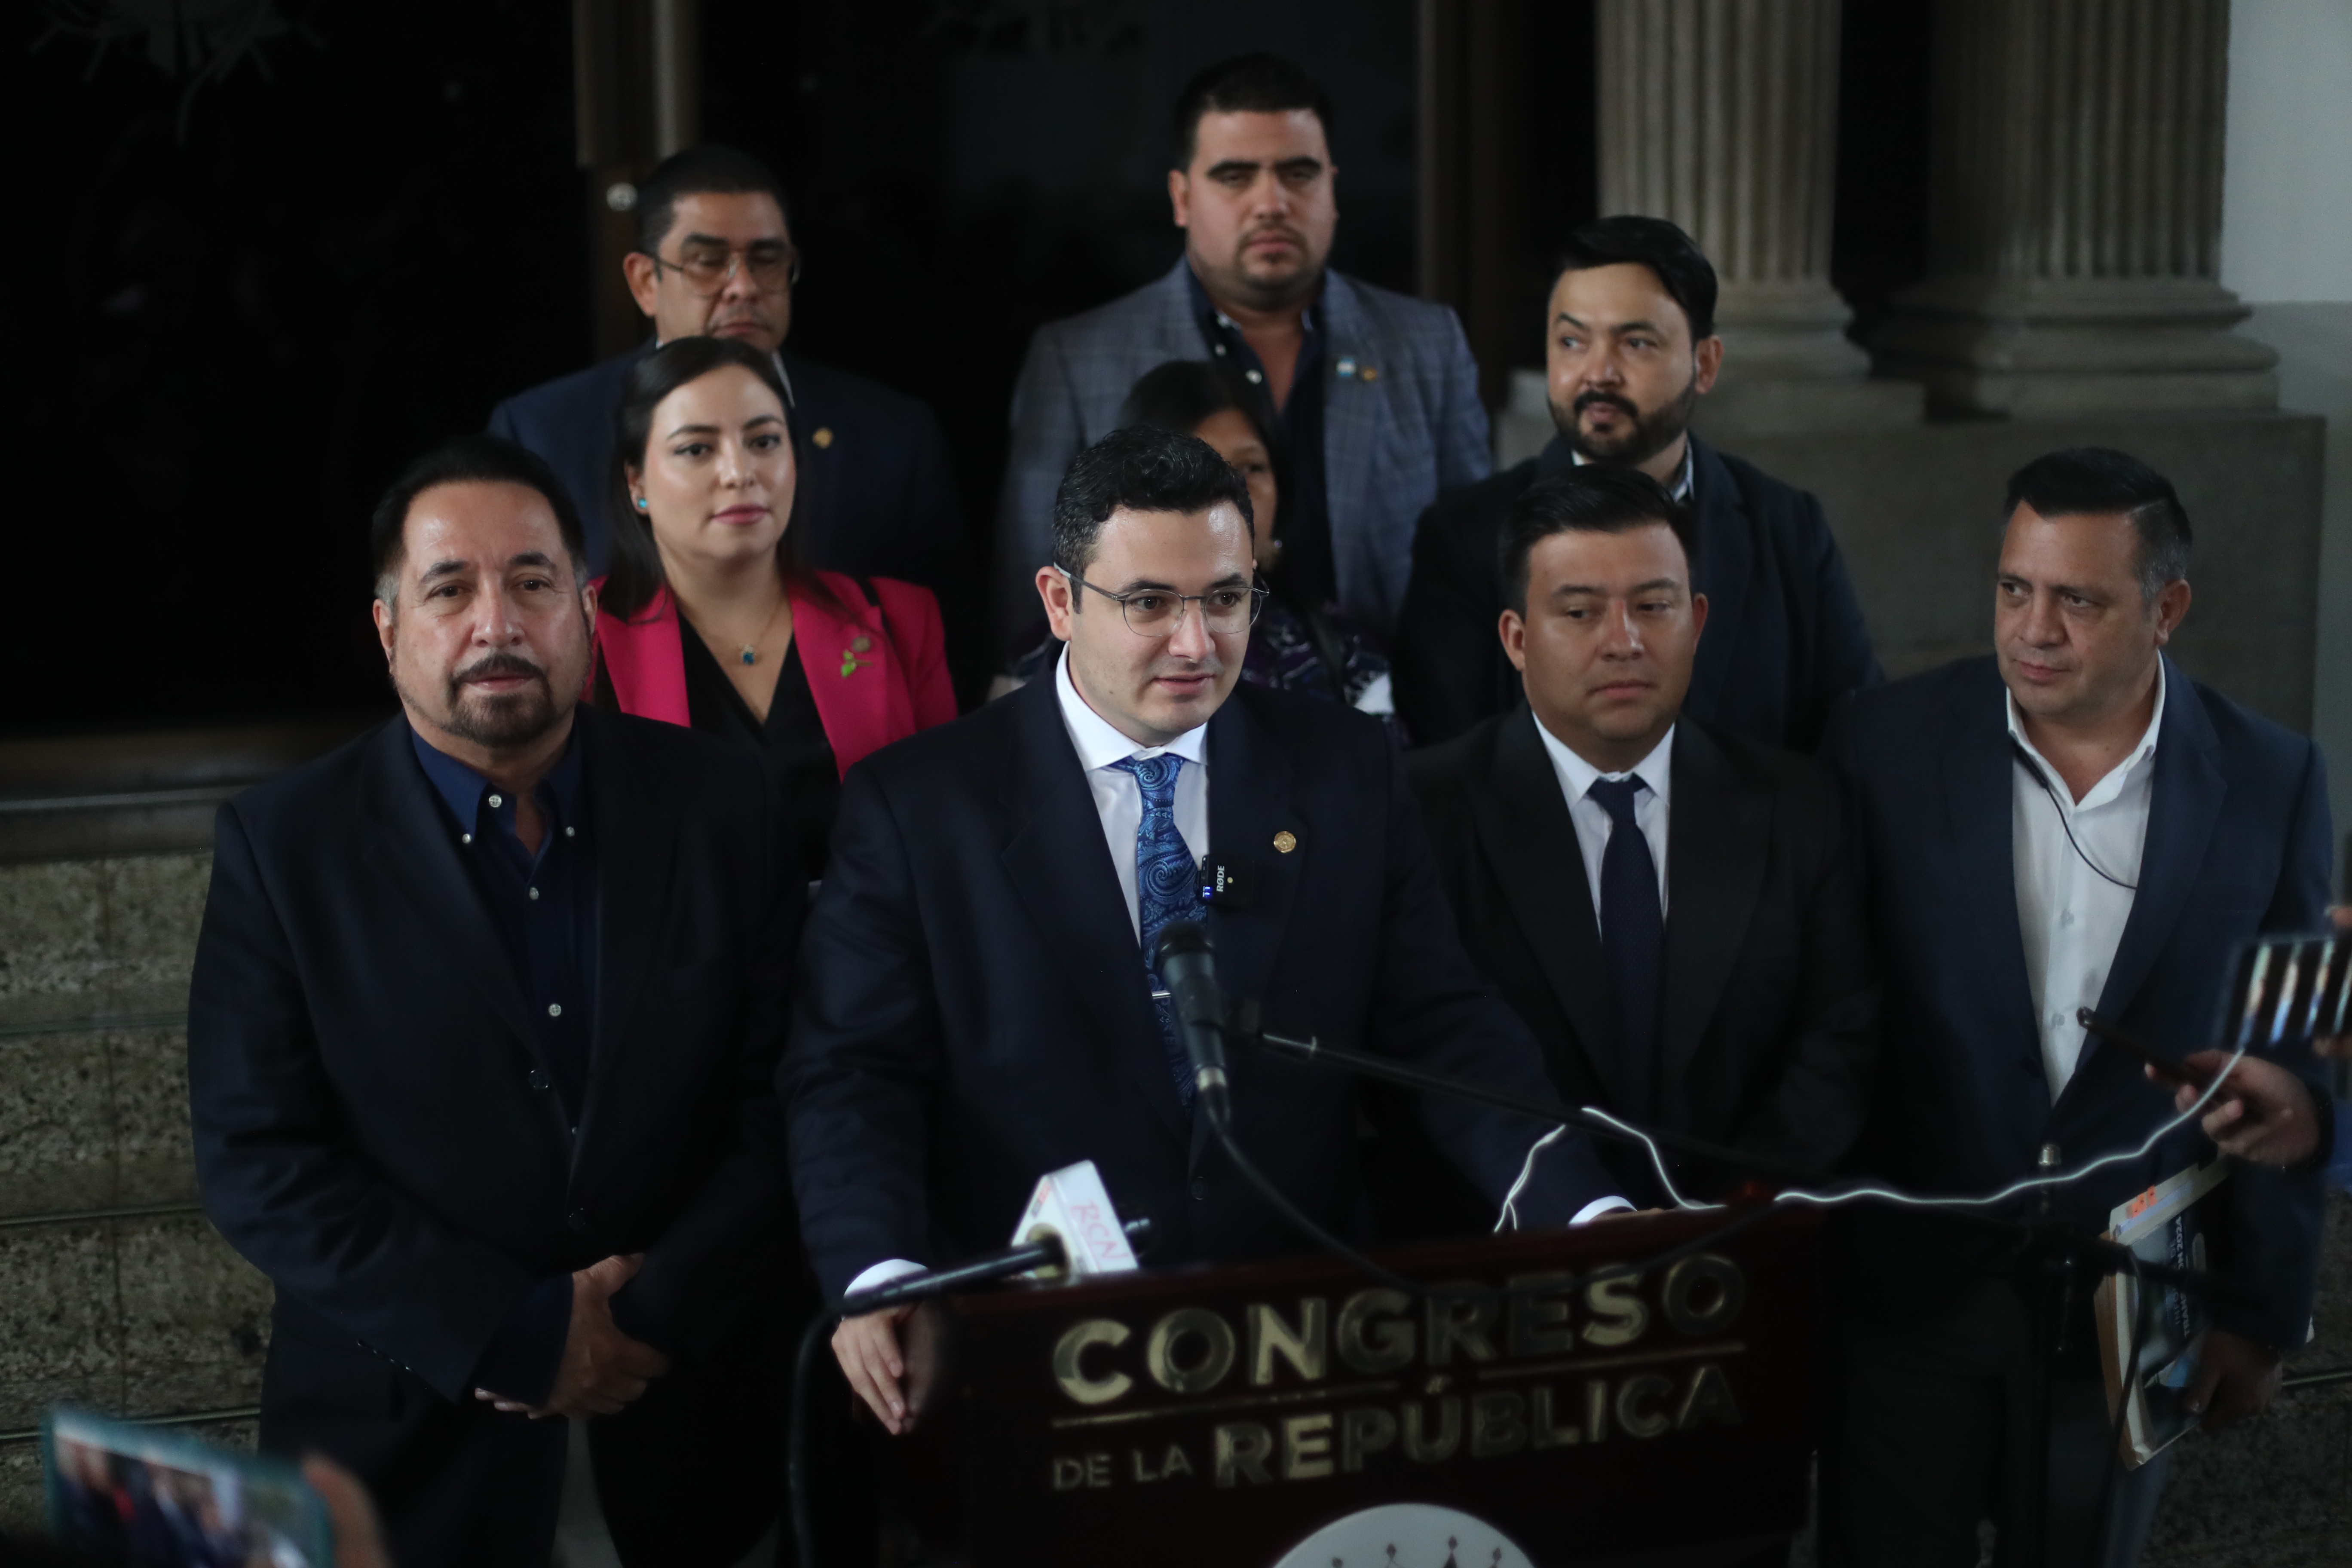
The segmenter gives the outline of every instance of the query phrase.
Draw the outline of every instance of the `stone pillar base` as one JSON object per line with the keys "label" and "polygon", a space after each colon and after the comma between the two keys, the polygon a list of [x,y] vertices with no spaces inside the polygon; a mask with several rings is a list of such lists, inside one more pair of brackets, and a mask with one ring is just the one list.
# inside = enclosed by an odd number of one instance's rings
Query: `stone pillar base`
{"label": "stone pillar base", "polygon": [[1871,379],[1871,357],[1844,335],[1852,314],[1840,295],[1822,279],[1729,282],[1721,289],[1716,327],[1725,344],[1724,369],[1716,387],[1700,401],[1693,423],[1711,438],[1760,433],[1878,428],[1916,422],[1923,415],[1924,391],[1913,383]]}
{"label": "stone pillar base", "polygon": [[1926,384],[1930,406],[1939,413],[2025,417],[2207,409],[2268,410],[2277,407],[2276,353],[2230,330],[2250,313],[2232,292],[2208,279],[2179,278],[2082,280],[2001,280],[1948,278],[1932,280],[1896,297],[1896,312],[1878,332],[1875,358],[1881,371]]}

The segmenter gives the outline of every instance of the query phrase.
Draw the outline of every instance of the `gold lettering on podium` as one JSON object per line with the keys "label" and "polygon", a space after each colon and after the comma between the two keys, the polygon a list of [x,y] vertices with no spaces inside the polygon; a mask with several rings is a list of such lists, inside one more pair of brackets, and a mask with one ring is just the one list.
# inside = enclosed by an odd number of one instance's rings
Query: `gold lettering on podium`
{"label": "gold lettering on podium", "polygon": [[1515,1391],[1483,1394],[1473,1398],[1471,1413],[1471,1452],[1474,1458],[1489,1458],[1516,1452],[1527,1446],[1528,1436],[1524,1398]]}
{"label": "gold lettering on podium", "polygon": [[1393,1447],[1398,1433],[1397,1418],[1389,1410],[1373,1405],[1348,1409],[1342,1416],[1340,1468],[1346,1473],[1360,1473],[1368,1456]]}
{"label": "gold lettering on podium", "polygon": [[1132,1332],[1124,1324],[1109,1320],[1097,1319],[1081,1321],[1065,1331],[1056,1342],[1052,1355],[1052,1372],[1062,1392],[1076,1403],[1091,1406],[1118,1399],[1133,1386],[1133,1379],[1118,1370],[1099,1378],[1087,1377],[1081,1363],[1086,1350],[1099,1345],[1116,1349],[1128,1342]]}
{"label": "gold lettering on podium", "polygon": [[1614,1404],[1619,1426],[1635,1438],[1654,1438],[1672,1429],[1674,1420],[1664,1412],[1644,1406],[1672,1394],[1673,1385],[1669,1379],[1655,1373],[1641,1373],[1630,1378],[1619,1387]]}
{"label": "gold lettering on podium", "polygon": [[1360,1290],[1344,1301],[1337,1322],[1336,1340],[1339,1357],[1351,1368],[1365,1374],[1390,1372],[1411,1363],[1416,1354],[1416,1332],[1411,1317],[1412,1300],[1403,1291],[1382,1288]]}
{"label": "gold lettering on podium", "polygon": [[1328,1412],[1317,1415],[1286,1418],[1283,1423],[1282,1474],[1285,1480],[1321,1478],[1333,1473],[1333,1462],[1330,1458],[1332,1418]]}
{"label": "gold lettering on podium", "polygon": [[1253,1423],[1236,1423],[1217,1426],[1213,1436],[1214,1485],[1222,1489],[1232,1489],[1239,1477],[1259,1485],[1272,1483],[1265,1464],[1273,1450],[1273,1436],[1265,1426]]}
{"label": "gold lettering on podium", "polygon": [[1454,1349],[1458,1346],[1470,1361],[1489,1362],[1497,1358],[1492,1334],[1498,1316],[1498,1303],[1491,1295],[1456,1297],[1433,1296],[1427,1300],[1428,1342],[1426,1362],[1433,1367],[1451,1364]]}
{"label": "gold lettering on podium", "polygon": [[1569,1354],[1575,1349],[1575,1336],[1570,1326],[1571,1300],[1561,1292],[1572,1288],[1574,1277],[1565,1273],[1515,1277],[1508,1282],[1513,1292],[1509,1302],[1507,1346],[1511,1359]]}
{"label": "gold lettering on podium", "polygon": [[1408,1458],[1417,1463],[1436,1463],[1450,1458],[1459,1446],[1461,1436],[1461,1410],[1459,1398],[1449,1394],[1436,1401],[1439,1410],[1437,1433],[1433,1440],[1425,1433],[1423,1417],[1424,1403],[1418,1400],[1407,1400],[1402,1410],[1403,1449]]}
{"label": "gold lettering on podium", "polygon": [[1711,1363],[1700,1365],[1675,1418],[1676,1431],[1687,1431],[1703,1420],[1711,1419],[1725,1425],[1738,1425],[1741,1418],[1727,1379],[1720,1366]]}
{"label": "gold lettering on podium", "polygon": [[1277,1356],[1287,1362],[1301,1379],[1310,1382],[1322,1380],[1328,1373],[1328,1303],[1319,1297],[1301,1300],[1297,1327],[1294,1330],[1271,1304],[1251,1304],[1246,1312],[1246,1335],[1251,1384],[1263,1387],[1274,1382],[1274,1363]]}
{"label": "gold lettering on podium", "polygon": [[[1204,1393],[1216,1387],[1233,1368],[1237,1352],[1234,1332],[1223,1318],[1205,1309],[1188,1308],[1171,1312],[1155,1323],[1147,1344],[1146,1367],[1154,1383],[1174,1394],[1186,1394]],[[1179,1346],[1187,1341],[1198,1341],[1202,1350],[1198,1359],[1188,1364],[1179,1356]]]}
{"label": "gold lettering on podium", "polygon": [[1580,1331],[1585,1342],[1597,1346],[1612,1347],[1632,1343],[1646,1332],[1650,1310],[1639,1295],[1641,1278],[1636,1275],[1621,1275],[1591,1283],[1586,1290],[1586,1305],[1592,1317],[1601,1321],[1587,1322]]}
{"label": "gold lettering on podium", "polygon": [[1665,1273],[1661,1301],[1668,1320],[1680,1332],[1692,1337],[1702,1337],[1727,1330],[1738,1318],[1744,1305],[1744,1277],[1734,1262],[1717,1254],[1701,1254],[1680,1260]]}
{"label": "gold lettering on podium", "polygon": [[1553,1408],[1553,1391],[1550,1386],[1538,1384],[1530,1392],[1530,1424],[1532,1446],[1539,1450],[1578,1444],[1584,1435],[1576,1425],[1560,1426],[1555,1422]]}

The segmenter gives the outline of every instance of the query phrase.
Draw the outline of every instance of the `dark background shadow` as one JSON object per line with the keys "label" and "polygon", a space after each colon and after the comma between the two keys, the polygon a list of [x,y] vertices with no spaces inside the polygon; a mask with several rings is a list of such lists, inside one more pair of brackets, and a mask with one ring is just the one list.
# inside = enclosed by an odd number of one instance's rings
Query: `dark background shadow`
{"label": "dark background shadow", "polygon": [[[499,397],[587,363],[591,351],[584,177],[575,167],[569,8],[512,0],[402,0],[402,4],[216,0],[219,12],[267,24],[258,39],[171,29],[169,5],[36,0],[2,21],[16,239],[0,255],[14,315],[5,368],[15,484],[10,612],[0,619],[0,731],[16,733],[385,706],[389,700],[365,606],[364,516],[376,492],[404,461],[442,435],[479,427]],[[1342,214],[1335,264],[1378,285],[1411,291],[1415,268],[1415,9],[1412,0],[704,0],[703,132],[767,156],[785,177],[808,269],[794,300],[794,346],[925,397],[942,417],[974,535],[984,538],[1003,460],[1008,394],[1033,328],[1148,282],[1181,254],[1164,195],[1172,100],[1199,66],[1249,47],[1293,54],[1324,79],[1334,100]],[[1882,194],[1840,203],[1838,279],[1868,315],[1920,266],[1925,201],[1898,194],[1925,162],[1925,21],[1849,5],[1841,184]],[[1539,302],[1559,236],[1593,211],[1591,2],[1529,3],[1527,255],[1516,268],[1536,312],[1514,359],[1539,362]],[[159,23],[105,40],[57,24],[108,14]]]}

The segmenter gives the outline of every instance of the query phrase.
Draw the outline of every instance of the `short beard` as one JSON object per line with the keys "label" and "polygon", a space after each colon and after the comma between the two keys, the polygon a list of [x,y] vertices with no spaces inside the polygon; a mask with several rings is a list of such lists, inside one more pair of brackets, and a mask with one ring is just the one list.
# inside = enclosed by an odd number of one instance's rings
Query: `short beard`
{"label": "short beard", "polygon": [[[1669,447],[1686,432],[1698,395],[1696,374],[1675,401],[1646,416],[1625,398],[1609,394],[1585,393],[1565,409],[1558,401],[1549,401],[1554,424],[1574,451],[1587,461],[1635,468]],[[1622,435],[1606,441],[1595,440],[1582,433],[1579,415],[1590,404],[1606,401],[1629,415],[1629,426]]]}
{"label": "short beard", "polygon": [[[495,752],[520,749],[545,737],[566,715],[569,710],[559,706],[545,671],[536,664],[513,654],[493,654],[447,678],[442,727],[456,737]],[[532,676],[534,683],[514,692],[497,696],[467,695],[466,682],[491,674]]]}

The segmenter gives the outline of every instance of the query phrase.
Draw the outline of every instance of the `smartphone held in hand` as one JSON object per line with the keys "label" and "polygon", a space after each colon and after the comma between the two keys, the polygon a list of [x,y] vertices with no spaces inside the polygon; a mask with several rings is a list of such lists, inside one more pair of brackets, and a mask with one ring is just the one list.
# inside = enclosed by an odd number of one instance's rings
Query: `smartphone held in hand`
{"label": "smartphone held in hand", "polygon": [[324,1503],[294,1466],[282,1461],[217,1447],[177,1432],[127,1424],[66,1408],[54,1408],[44,1421],[42,1441],[50,1528],[58,1542],[99,1562],[148,1568],[211,1568],[216,1564],[268,1564],[270,1568],[331,1568],[332,1534]]}

